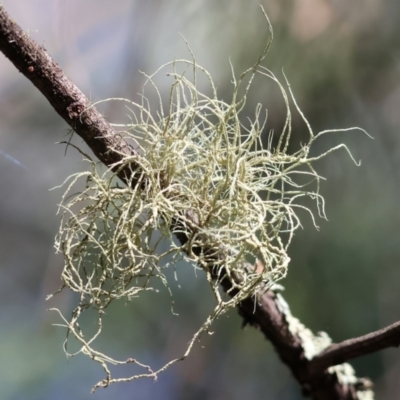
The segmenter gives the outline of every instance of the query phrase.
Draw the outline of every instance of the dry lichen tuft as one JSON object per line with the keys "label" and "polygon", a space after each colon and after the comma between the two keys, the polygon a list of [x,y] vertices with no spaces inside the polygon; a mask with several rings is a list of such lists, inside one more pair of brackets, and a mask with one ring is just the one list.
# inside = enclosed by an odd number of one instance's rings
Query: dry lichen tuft
{"label": "dry lichen tuft", "polygon": [[[287,250],[295,230],[301,226],[297,209],[307,210],[314,222],[313,211],[298,202],[303,197],[314,199],[320,216],[324,217],[324,202],[319,192],[320,177],[315,171],[311,163],[340,148],[348,149],[343,143],[316,157],[308,157],[313,142],[326,133],[346,130],[323,131],[315,135],[296,103],[288,84],[289,95],[271,72],[260,65],[266,54],[272,39],[272,29],[267,17],[271,33],[271,39],[257,63],[233,82],[233,95],[230,104],[218,99],[216,88],[209,73],[193,59],[174,61],[163,66],[146,80],[159,96],[160,106],[157,114],[151,113],[149,103],[143,94],[141,105],[125,99],[108,99],[126,102],[132,109],[132,123],[123,126],[125,138],[133,142],[140,151],[141,157],[125,158],[118,167],[128,167],[133,162],[140,167],[131,172],[136,185],[121,187],[115,174],[108,171],[102,175],[95,163],[86,156],[92,166],[91,170],[71,177],[60,208],[64,213],[55,248],[64,254],[65,265],[62,275],[63,285],[78,294],[79,301],[70,319],[62,317],[68,330],[81,344],[80,351],[103,365],[107,377],[94,387],[104,387],[114,382],[128,381],[142,377],[154,377],[170,365],[188,355],[196,339],[220,315],[243,299],[268,289],[286,274],[289,261]],[[204,271],[216,299],[215,309],[192,338],[184,355],[155,371],[133,359],[118,362],[91,347],[102,330],[102,315],[111,302],[117,300],[130,301],[143,291],[154,290],[154,281],[159,280],[170,290],[164,270],[182,258],[189,260]],[[261,104],[256,107],[254,120],[245,125],[240,115],[256,72],[273,80],[280,88],[287,110],[286,121],[275,149],[269,137],[267,149],[262,146],[261,136],[265,128],[266,118],[261,119]],[[308,143],[292,155],[287,153],[291,132],[291,115],[289,97],[305,122],[310,134]],[[163,111],[161,96],[154,81],[155,75],[167,69],[173,79],[167,113]],[[112,378],[108,365],[134,362],[145,369],[144,373],[124,378]],[[98,331],[89,338],[80,330],[79,321],[83,312],[90,308],[98,311]],[[236,294],[232,297],[220,295],[219,284],[222,278],[229,279]],[[161,253],[159,243],[174,234],[187,239],[181,246],[170,240],[170,247]],[[209,95],[197,90],[197,83],[200,73],[210,84]],[[79,194],[68,197],[77,181],[86,178],[86,188]],[[313,188],[304,185],[304,175],[314,182]],[[193,79],[186,79],[187,70],[193,71]],[[183,74],[176,72],[181,65],[185,67]],[[245,85],[244,94],[239,97],[239,89]]]}

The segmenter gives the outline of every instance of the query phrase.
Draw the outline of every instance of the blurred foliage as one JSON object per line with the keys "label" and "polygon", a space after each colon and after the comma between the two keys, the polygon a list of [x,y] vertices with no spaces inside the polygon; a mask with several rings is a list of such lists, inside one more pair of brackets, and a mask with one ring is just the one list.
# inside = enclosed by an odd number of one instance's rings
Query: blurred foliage
{"label": "blurred foliage", "polygon": [[[397,292],[400,283],[399,262],[399,161],[400,94],[399,73],[400,3],[394,0],[345,1],[311,0],[263,0],[263,4],[274,26],[275,40],[265,64],[279,77],[283,67],[301,108],[316,130],[360,125],[376,139],[370,140],[358,133],[330,137],[316,153],[344,140],[363,164],[357,169],[343,152],[318,163],[317,170],[328,179],[322,186],[329,222],[319,221],[320,231],[315,230],[305,214],[304,231],[298,232],[289,250],[292,261],[284,284],[286,297],[294,314],[315,331],[325,330],[337,341],[378,329],[399,319]],[[67,128],[42,97],[2,56],[0,62],[0,149],[24,164],[25,169],[0,155],[0,252],[1,258],[0,300],[0,347],[2,352],[0,382],[3,399],[105,398],[222,399],[260,398],[301,399],[299,387],[258,332],[252,328],[240,329],[241,319],[233,311],[214,325],[214,335],[204,337],[189,359],[160,376],[157,383],[146,381],[114,386],[90,397],[89,390],[102,374],[98,367],[80,357],[66,361],[61,346],[64,331],[50,325],[59,319],[44,310],[55,305],[68,311],[72,302],[68,296],[55,298],[52,304],[44,303],[44,297],[58,288],[61,264],[52,247],[58,221],[55,215],[61,192],[47,190],[61,182],[67,175],[85,168],[78,154],[53,143],[65,139]],[[69,0],[3,0],[3,4],[17,22],[30,31],[32,37],[44,45],[81,89],[94,100],[115,96],[136,99],[145,80],[138,70],[151,73],[161,64],[174,58],[187,57],[185,45],[178,32],[188,40],[199,62],[212,71],[220,97],[228,96],[232,84],[228,57],[238,73],[253,63],[265,43],[268,33],[257,3],[243,0],[150,1]],[[151,299],[124,307],[107,316],[111,322],[106,344],[115,343],[115,355],[124,358],[140,351],[143,357],[160,364],[180,352],[212,304],[212,296],[200,274],[196,277],[183,266],[179,272],[180,294],[177,300],[181,317],[176,318]],[[354,362],[359,376],[367,375],[375,380],[377,398],[392,400],[399,391],[400,358],[394,349]],[[273,88],[258,85],[259,90],[248,103],[249,115],[260,100],[269,113],[268,129],[281,130],[284,120],[284,105]],[[293,151],[304,141],[307,130],[299,118],[294,118]],[[101,111],[114,122],[125,118],[126,111],[107,106]]]}

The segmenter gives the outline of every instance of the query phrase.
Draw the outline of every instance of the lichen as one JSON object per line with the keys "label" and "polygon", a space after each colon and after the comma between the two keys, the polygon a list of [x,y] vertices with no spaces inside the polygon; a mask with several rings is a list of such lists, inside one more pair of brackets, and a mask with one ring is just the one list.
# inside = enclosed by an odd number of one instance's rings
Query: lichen
{"label": "lichen", "polygon": [[[122,161],[111,170],[131,169],[131,184],[121,186],[116,172],[104,171],[85,154],[92,169],[68,178],[60,210],[62,217],[60,229],[56,240],[56,249],[64,255],[65,266],[62,275],[63,289],[68,288],[78,295],[78,303],[70,318],[61,315],[69,335],[77,339],[81,346],[77,353],[84,353],[103,366],[107,376],[94,389],[116,382],[129,381],[142,377],[155,377],[173,363],[186,358],[198,336],[207,331],[214,320],[242,300],[270,287],[286,275],[290,259],[287,250],[295,232],[301,225],[297,211],[306,210],[315,224],[314,212],[300,201],[306,196],[315,202],[319,216],[324,217],[324,201],[319,192],[320,178],[312,164],[340,147],[350,152],[345,145],[341,144],[315,157],[310,157],[309,152],[315,141],[328,132],[341,132],[357,128],[323,131],[315,134],[296,102],[288,83],[281,84],[271,71],[261,65],[272,40],[272,29],[267,16],[271,37],[258,61],[237,79],[233,76],[232,101],[226,102],[218,98],[216,86],[209,72],[197,63],[194,56],[188,60],[176,60],[163,66],[147,79],[145,87],[150,87],[159,97],[158,111],[153,113],[143,91],[140,104],[123,98],[108,100],[126,103],[131,111],[131,123],[118,126],[125,139],[138,149],[139,155],[122,155]],[[106,308],[114,301],[131,301],[145,291],[155,290],[155,282],[160,281],[172,294],[165,271],[183,258],[204,272],[216,300],[215,308],[189,342],[186,353],[155,371],[135,359],[118,361],[96,350],[93,345],[102,330],[102,319]],[[274,147],[271,132],[266,147],[261,139],[266,127],[266,117],[260,104],[256,107],[254,118],[250,121],[243,118],[242,113],[256,73],[275,82],[281,91],[287,112],[284,126]],[[309,133],[309,140],[297,151],[290,154],[288,149],[292,131],[290,101],[304,121]],[[128,377],[112,378],[109,365],[133,362],[144,368],[144,373]],[[79,322],[85,310],[96,309],[98,316],[98,328],[96,334],[88,336],[80,329]],[[167,71],[167,78],[173,81],[168,102],[165,108],[154,78],[163,71]],[[219,290],[221,279],[229,279],[232,290],[229,297]],[[79,193],[71,195],[78,181],[86,181],[85,189]],[[199,90],[199,77],[208,81],[209,89]],[[170,247],[161,251],[160,242],[170,240]],[[187,238],[181,244],[172,239],[174,235]]]}

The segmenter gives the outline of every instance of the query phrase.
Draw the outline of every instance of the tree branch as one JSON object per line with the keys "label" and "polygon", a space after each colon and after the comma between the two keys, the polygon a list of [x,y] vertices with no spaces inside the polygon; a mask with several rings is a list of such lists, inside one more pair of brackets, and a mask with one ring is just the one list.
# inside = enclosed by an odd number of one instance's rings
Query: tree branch
{"label": "tree branch", "polygon": [[[359,399],[357,392],[373,397],[368,381],[353,378],[344,382],[338,370],[328,371],[329,367],[356,357],[391,346],[399,346],[399,322],[381,331],[333,345],[310,361],[306,356],[305,342],[301,332],[306,332],[312,340],[317,338],[297,320],[292,316],[288,307],[279,293],[271,290],[266,293],[245,300],[237,307],[245,323],[259,328],[268,340],[270,340],[282,361],[288,366],[300,384],[304,393],[316,400],[351,400]],[[90,107],[90,103],[86,96],[68,79],[60,67],[47,53],[43,46],[36,44],[8,15],[2,6],[0,6],[0,50],[6,55],[19,71],[29,79],[48,100],[55,110],[88,145],[101,162],[112,169],[127,156],[139,157],[137,151],[120,136],[94,107]],[[130,166],[119,171],[119,177],[127,184],[137,184],[132,179],[132,171],[138,166],[131,162]],[[224,290],[234,297],[235,293],[227,278],[221,282]],[[179,240],[184,244],[188,237],[182,233],[177,235]],[[297,321],[297,328],[293,329],[293,321]],[[178,215],[175,224],[181,224]]]}
{"label": "tree branch", "polygon": [[[90,101],[80,90],[65,74],[58,64],[49,56],[44,47],[40,46],[9,17],[4,8],[0,5],[0,49],[3,53],[25,77],[29,79],[46,98],[55,110],[80,137],[84,140],[101,162],[110,168],[121,160],[122,154],[129,155],[136,155],[136,150],[123,139],[94,107],[90,107]],[[127,180],[121,173],[122,180]]]}
{"label": "tree branch", "polygon": [[389,326],[379,330],[357,338],[349,339],[337,344],[334,344],[324,351],[313,358],[310,362],[309,369],[315,371],[326,369],[332,366],[340,364],[349,360],[391,347],[399,347],[400,343],[400,322],[397,322]]}
{"label": "tree branch", "polygon": [[358,392],[364,392],[371,396],[365,399],[373,399],[372,384],[369,380],[364,378],[358,379],[350,372],[344,380],[340,369],[328,372],[328,368],[332,365],[325,365],[320,368],[310,368],[312,362],[305,357],[305,350],[313,341],[318,340],[308,329],[292,316],[286,303],[280,294],[271,290],[259,297],[256,307],[254,305],[254,299],[246,299],[239,307],[239,314],[244,318],[244,322],[259,328],[264,335],[273,345],[280,358],[289,368],[301,386],[303,394],[317,400],[359,400]]}

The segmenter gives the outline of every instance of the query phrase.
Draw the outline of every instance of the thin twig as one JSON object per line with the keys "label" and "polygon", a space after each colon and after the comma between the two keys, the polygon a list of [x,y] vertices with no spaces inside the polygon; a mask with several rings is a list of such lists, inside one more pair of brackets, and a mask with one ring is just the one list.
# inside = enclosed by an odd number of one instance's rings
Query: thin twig
{"label": "thin twig", "polygon": [[311,360],[309,367],[311,371],[323,370],[361,356],[367,355],[390,347],[399,347],[400,343],[400,322],[397,322],[389,326],[374,332],[355,338],[349,339],[337,344],[334,344]]}

